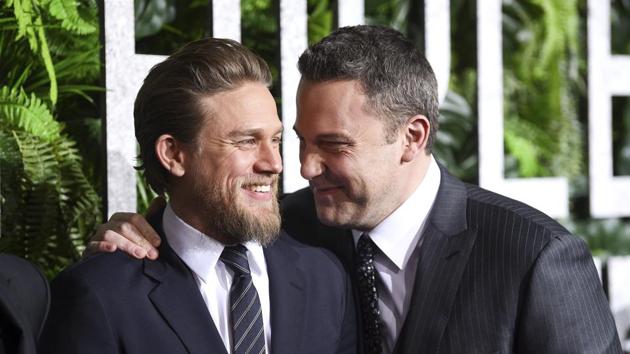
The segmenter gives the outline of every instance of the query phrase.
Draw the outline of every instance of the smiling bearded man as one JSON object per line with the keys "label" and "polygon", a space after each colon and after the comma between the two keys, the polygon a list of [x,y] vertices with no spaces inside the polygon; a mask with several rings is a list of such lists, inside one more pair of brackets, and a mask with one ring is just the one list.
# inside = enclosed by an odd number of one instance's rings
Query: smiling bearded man
{"label": "smiling bearded man", "polygon": [[268,88],[272,75],[263,60],[235,41],[209,38],[190,43],[151,70],[137,96],[134,114],[136,136],[140,146],[140,156],[147,181],[157,193],[169,195],[168,206],[148,220],[163,238],[157,261],[134,259],[121,252],[90,257],[62,272],[52,284],[51,310],[39,344],[40,353],[78,354],[87,353],[165,354],[204,353],[235,354],[356,353],[356,318],[350,280],[339,261],[328,251],[299,243],[281,231],[277,194],[278,176],[282,169],[280,150],[282,128],[274,100]]}

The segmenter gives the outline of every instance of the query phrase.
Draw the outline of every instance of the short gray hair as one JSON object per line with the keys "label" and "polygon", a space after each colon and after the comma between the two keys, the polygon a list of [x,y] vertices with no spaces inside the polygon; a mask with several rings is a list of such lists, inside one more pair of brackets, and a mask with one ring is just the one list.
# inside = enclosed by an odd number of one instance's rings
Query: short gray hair
{"label": "short gray hair", "polygon": [[420,114],[428,118],[431,125],[426,150],[430,152],[438,125],[438,104],[437,81],[430,65],[422,53],[398,31],[386,27],[361,25],[339,28],[324,39],[308,48],[299,58],[298,67],[303,79],[316,82],[336,80],[357,80],[368,99],[368,107],[386,122],[386,140],[390,143],[409,117]]}

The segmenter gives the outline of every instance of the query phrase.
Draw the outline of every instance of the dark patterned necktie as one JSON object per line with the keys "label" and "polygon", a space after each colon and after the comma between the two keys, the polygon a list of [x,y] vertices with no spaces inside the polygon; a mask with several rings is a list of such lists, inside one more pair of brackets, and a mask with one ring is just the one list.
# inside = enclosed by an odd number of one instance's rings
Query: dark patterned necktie
{"label": "dark patterned necktie", "polygon": [[367,234],[363,234],[360,238],[357,245],[357,265],[356,263],[357,276],[360,299],[361,316],[363,331],[363,349],[365,354],[373,354],[382,353],[381,327],[380,312],[378,304],[378,295],[376,287],[376,271],[374,265],[374,255],[376,251],[376,247]]}
{"label": "dark patterned necktie", "polygon": [[261,354],[266,352],[262,311],[258,295],[252,281],[245,247],[240,245],[225,247],[219,259],[235,273],[230,291],[230,300],[232,335],[232,348],[234,354],[244,354],[248,353],[257,354]]}

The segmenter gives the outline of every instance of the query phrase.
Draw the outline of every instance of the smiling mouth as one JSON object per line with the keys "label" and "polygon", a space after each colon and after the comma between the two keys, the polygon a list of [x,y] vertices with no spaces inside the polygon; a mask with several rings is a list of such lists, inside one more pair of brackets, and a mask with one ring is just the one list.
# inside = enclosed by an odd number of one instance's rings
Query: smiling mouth
{"label": "smiling mouth", "polygon": [[243,186],[244,189],[252,192],[259,193],[270,193],[272,189],[270,184],[253,184],[251,185],[247,185]]}

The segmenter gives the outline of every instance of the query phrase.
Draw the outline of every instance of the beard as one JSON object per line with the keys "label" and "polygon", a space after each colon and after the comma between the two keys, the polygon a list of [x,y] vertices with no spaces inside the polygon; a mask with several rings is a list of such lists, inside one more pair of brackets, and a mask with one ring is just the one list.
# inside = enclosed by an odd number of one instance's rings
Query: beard
{"label": "beard", "polygon": [[266,203],[251,201],[249,209],[240,193],[242,186],[260,183],[269,183],[269,177],[250,176],[239,179],[233,188],[225,189],[221,187],[219,183],[213,183],[202,185],[195,185],[195,194],[201,198],[200,208],[205,220],[205,228],[210,235],[214,234],[221,235],[233,243],[244,243],[253,240],[263,246],[269,245],[278,238],[281,225],[281,219],[277,197],[278,176],[272,177],[271,186],[272,199]]}

